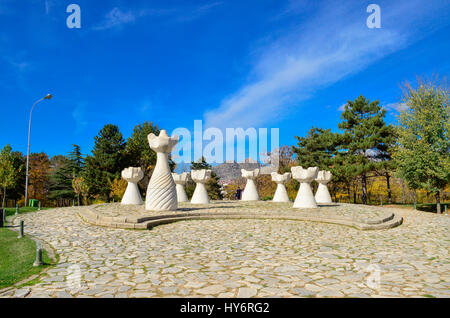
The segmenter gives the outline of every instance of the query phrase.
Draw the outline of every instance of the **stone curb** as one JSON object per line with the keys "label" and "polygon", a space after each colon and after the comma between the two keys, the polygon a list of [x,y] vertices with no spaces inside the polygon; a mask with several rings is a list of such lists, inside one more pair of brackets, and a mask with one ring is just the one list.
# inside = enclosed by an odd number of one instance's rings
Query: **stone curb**
{"label": "stone curb", "polygon": [[291,214],[285,215],[276,215],[264,213],[233,212],[225,213],[212,213],[204,212],[188,213],[184,212],[174,215],[164,215],[148,216],[140,218],[133,217],[129,218],[125,217],[104,217],[95,212],[87,207],[77,213],[82,220],[90,224],[99,226],[124,229],[150,229],[156,226],[186,220],[238,219],[269,219],[286,220],[307,221],[327,223],[349,226],[361,230],[377,230],[393,228],[402,224],[403,220],[401,217],[396,217],[394,213],[390,213],[387,217],[369,220],[357,219],[353,220],[348,218],[330,217],[317,217]]}

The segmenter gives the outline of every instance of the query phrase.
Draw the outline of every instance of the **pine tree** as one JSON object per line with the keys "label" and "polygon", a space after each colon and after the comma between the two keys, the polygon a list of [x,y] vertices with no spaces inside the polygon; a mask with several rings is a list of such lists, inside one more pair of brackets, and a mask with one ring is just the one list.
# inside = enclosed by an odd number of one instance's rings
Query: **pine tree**
{"label": "pine tree", "polygon": [[362,95],[353,101],[348,101],[341,116],[343,121],[337,126],[344,131],[339,148],[339,158],[344,175],[350,179],[352,176],[361,178],[362,191],[362,200],[363,204],[367,204],[367,182],[368,174],[383,167],[385,161],[389,156],[388,150],[394,142],[394,134],[393,127],[384,123],[384,118],[386,111],[380,107],[378,100],[371,102]]}
{"label": "pine tree", "polygon": [[74,198],[75,194],[72,187],[72,180],[73,178],[71,161],[67,157],[60,155],[51,158],[50,162],[51,164],[50,188],[49,199],[60,200],[60,204],[62,200],[71,200]]}
{"label": "pine tree", "polygon": [[105,198],[108,203],[110,199],[111,187],[113,180],[120,177],[120,173],[126,167],[125,152],[126,144],[117,126],[112,124],[106,124],[95,138],[95,143],[91,156],[86,156],[86,163],[84,177],[91,194],[95,195],[99,195]]}
{"label": "pine tree", "polygon": [[306,168],[309,167],[318,167],[322,170],[329,170],[332,164],[333,158],[336,153],[337,142],[337,138],[336,134],[332,133],[330,129],[325,129],[312,127],[305,137],[294,136],[298,141],[298,146],[293,146],[293,150],[296,155],[298,164]]}
{"label": "pine tree", "polygon": [[71,152],[70,151],[67,157],[70,163],[69,167],[67,168],[71,170],[71,172],[72,176],[76,177],[80,176],[84,166],[84,161],[80,146],[73,144],[73,148]]}
{"label": "pine tree", "polygon": [[[76,195],[72,186],[73,179],[81,175],[84,165],[84,160],[79,146],[74,144],[71,152],[69,152],[67,156],[58,155],[51,158],[51,181],[49,198],[61,201],[64,200],[73,200]],[[79,195],[77,195],[79,202]]]}

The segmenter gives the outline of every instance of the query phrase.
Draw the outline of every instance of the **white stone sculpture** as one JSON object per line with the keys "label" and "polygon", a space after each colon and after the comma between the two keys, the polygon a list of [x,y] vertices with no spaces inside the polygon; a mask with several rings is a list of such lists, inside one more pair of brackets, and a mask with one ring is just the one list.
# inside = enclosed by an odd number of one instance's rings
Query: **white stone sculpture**
{"label": "white stone sculpture", "polygon": [[300,182],[300,187],[295,200],[293,207],[296,208],[316,208],[318,207],[310,185],[313,180],[317,178],[318,172],[318,167],[310,167],[307,169],[303,169],[301,166],[291,167],[292,177]]}
{"label": "white stone sculpture", "polygon": [[318,188],[315,197],[315,199],[318,204],[322,204],[333,203],[329,192],[327,187],[327,183],[331,180],[332,176],[332,175],[330,171],[319,171],[317,177],[314,181],[318,182]]}
{"label": "white stone sculpture", "polygon": [[273,202],[288,202],[290,201],[288,195],[285,185],[291,178],[291,173],[287,172],[283,174],[279,174],[275,172],[272,172],[271,174],[272,178],[272,182],[273,181],[277,183],[277,188],[274,195],[273,200]]}
{"label": "white stone sculpture", "polygon": [[139,205],[143,203],[137,183],[142,179],[144,175],[142,169],[139,167],[130,167],[124,169],[121,173],[123,179],[125,179],[128,183],[127,187],[122,199],[121,204],[128,205]]}
{"label": "white stone sculpture", "polygon": [[181,173],[183,174],[172,173],[172,176],[176,185],[177,201],[180,202],[187,202],[189,201],[184,187],[188,180],[189,174],[186,172]]}
{"label": "white stone sculpture", "polygon": [[152,148],[157,154],[157,162],[147,189],[146,204],[146,210],[162,211],[169,210],[176,210],[178,206],[176,188],[168,163],[168,155],[178,142],[179,136],[175,135],[170,138],[165,130],[161,130],[159,136],[152,133],[148,135],[148,139],[151,150]]}
{"label": "white stone sculpture", "polygon": [[202,169],[200,170],[191,170],[191,176],[192,180],[196,183],[196,187],[194,191],[194,193],[191,199],[191,203],[194,204],[208,204],[209,202],[209,198],[205,185],[209,180],[211,176],[211,170]]}
{"label": "white stone sculpture", "polygon": [[259,175],[260,170],[259,169],[255,169],[250,171],[243,169],[241,169],[242,178],[243,177],[247,179],[247,180],[245,188],[242,194],[242,201],[255,201],[259,200],[259,197],[256,186],[254,182],[254,178],[255,180]]}

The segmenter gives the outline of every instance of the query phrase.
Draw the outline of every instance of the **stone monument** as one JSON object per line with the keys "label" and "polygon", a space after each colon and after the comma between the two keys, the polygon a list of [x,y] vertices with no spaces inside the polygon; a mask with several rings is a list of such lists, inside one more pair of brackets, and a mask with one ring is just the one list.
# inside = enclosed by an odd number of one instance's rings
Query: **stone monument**
{"label": "stone monument", "polygon": [[289,182],[291,178],[291,173],[287,172],[283,174],[279,174],[276,172],[271,172],[272,180],[273,181],[277,183],[277,187],[272,201],[275,202],[290,202],[287,191],[285,185],[285,183]]}
{"label": "stone monument", "polygon": [[191,170],[191,176],[192,180],[196,183],[196,185],[193,196],[192,195],[191,202],[193,204],[208,204],[209,202],[209,198],[205,185],[209,180],[210,179],[212,170],[200,169],[202,170]]}
{"label": "stone monument", "polygon": [[121,173],[123,179],[125,179],[128,183],[127,187],[122,199],[121,204],[128,205],[139,205],[143,203],[137,183],[142,179],[144,175],[142,169],[139,167],[130,167],[124,169]]}
{"label": "stone monument", "polygon": [[318,174],[317,178],[315,180],[318,184],[318,188],[315,197],[315,199],[318,204],[322,204],[333,203],[329,192],[327,187],[327,183],[331,180],[332,176],[331,172],[329,171],[319,171]]}
{"label": "stone monument", "polygon": [[147,189],[146,204],[146,210],[162,211],[169,210],[176,210],[178,206],[176,188],[168,163],[168,155],[178,142],[179,136],[175,135],[170,138],[165,130],[161,130],[159,136],[152,133],[148,135],[149,147],[157,153],[157,162]]}
{"label": "stone monument", "polygon": [[308,169],[304,169],[300,166],[294,166],[296,167],[291,167],[292,177],[300,182],[300,187],[295,200],[293,207],[296,208],[316,208],[318,207],[310,185],[313,180],[317,178],[318,172],[318,167],[309,167]]}
{"label": "stone monument", "polygon": [[254,181],[259,175],[260,169],[256,169],[248,171],[249,170],[241,169],[242,178],[243,177],[247,179],[247,180],[245,188],[242,194],[242,201],[255,201],[259,200],[259,195],[255,184]]}
{"label": "stone monument", "polygon": [[184,187],[188,180],[189,174],[186,172],[181,173],[183,174],[172,173],[172,176],[176,185],[177,201],[180,202],[187,202],[189,201]]}

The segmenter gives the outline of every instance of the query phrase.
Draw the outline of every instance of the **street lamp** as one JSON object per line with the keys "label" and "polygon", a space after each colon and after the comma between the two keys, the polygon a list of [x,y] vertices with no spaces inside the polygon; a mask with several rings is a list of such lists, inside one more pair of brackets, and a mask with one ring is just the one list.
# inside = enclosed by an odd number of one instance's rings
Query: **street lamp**
{"label": "street lamp", "polygon": [[52,94],[47,94],[47,95],[34,103],[31,109],[30,114],[29,120],[28,139],[27,155],[26,166],[26,176],[25,195],[25,206],[28,206],[28,185],[29,169],[29,165],[30,145],[30,141],[31,125],[32,113],[35,106],[40,102],[46,99],[48,100],[52,98]]}

